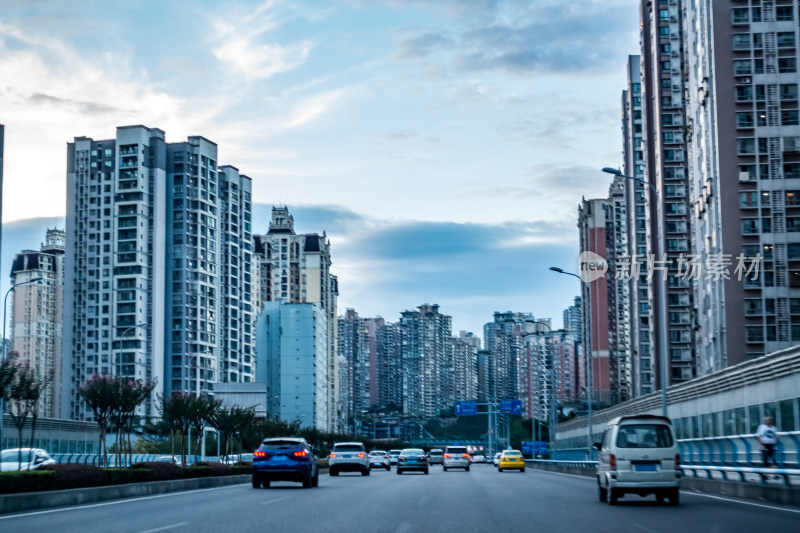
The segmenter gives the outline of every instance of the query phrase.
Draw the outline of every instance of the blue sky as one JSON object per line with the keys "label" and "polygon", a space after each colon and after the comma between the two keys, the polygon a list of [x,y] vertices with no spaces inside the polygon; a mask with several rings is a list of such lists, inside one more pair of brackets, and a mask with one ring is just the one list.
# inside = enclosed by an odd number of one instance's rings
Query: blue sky
{"label": "blue sky", "polygon": [[598,168],[620,165],[620,91],[624,88],[626,56],[638,49],[638,1],[629,0],[563,2],[559,0],[391,0],[227,2],[136,1],[24,2],[0,0],[0,123],[7,125],[3,219],[9,226],[3,244],[3,284],[13,252],[38,246],[45,235],[30,237],[65,215],[65,143],[80,135],[109,139],[118,125],[143,124],[164,129],[169,142],[200,134],[220,144],[220,163],[234,165],[253,178],[256,206],[255,231],[266,231],[270,204],[288,204],[301,231],[326,231],[333,244],[334,272],[341,277],[340,308],[355,307],[364,316],[381,315],[393,321],[401,311],[429,301],[454,317],[454,328],[480,331],[494,311],[528,311],[561,324],[561,311],[578,291],[575,279],[547,272],[548,265],[573,268],[577,257],[576,207],[581,198],[605,195],[609,183]]}

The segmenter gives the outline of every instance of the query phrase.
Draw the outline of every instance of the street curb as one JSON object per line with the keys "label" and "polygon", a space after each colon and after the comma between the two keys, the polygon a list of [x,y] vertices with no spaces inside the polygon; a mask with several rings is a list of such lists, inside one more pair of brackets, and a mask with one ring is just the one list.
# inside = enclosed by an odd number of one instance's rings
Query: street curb
{"label": "street curb", "polygon": [[[786,487],[774,485],[765,485],[755,482],[749,482],[729,481],[688,477],[681,477],[681,490],[691,490],[701,493],[718,495],[762,502],[767,502],[800,507],[800,487]],[[595,477],[595,470],[576,467],[564,467],[553,465],[536,465],[526,461],[526,467],[541,470],[588,477]]]}
{"label": "street curb", "polygon": [[188,479],[128,484],[86,488],[0,495],[0,515],[17,512],[58,507],[69,507],[113,500],[162,494],[248,483],[251,481],[251,474],[214,477],[207,477]]}

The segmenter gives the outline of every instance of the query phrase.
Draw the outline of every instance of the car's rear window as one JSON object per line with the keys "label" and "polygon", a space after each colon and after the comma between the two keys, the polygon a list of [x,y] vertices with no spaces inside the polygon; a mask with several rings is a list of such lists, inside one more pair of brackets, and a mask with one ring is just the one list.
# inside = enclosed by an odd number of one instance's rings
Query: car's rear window
{"label": "car's rear window", "polygon": [[669,426],[661,424],[627,424],[619,427],[616,445],[620,448],[665,448],[673,446],[673,439]]}
{"label": "car's rear window", "polygon": [[520,452],[516,451],[506,451],[505,453],[504,451],[505,456],[517,456],[521,455]]}
{"label": "car's rear window", "polygon": [[467,448],[465,447],[448,447],[447,450],[448,453],[462,454],[467,453]]}
{"label": "car's rear window", "polygon": [[428,453],[430,453],[430,455],[442,455],[443,453],[443,451],[441,450],[432,450]]}
{"label": "car's rear window", "polygon": [[286,440],[268,440],[262,442],[262,446],[268,449],[275,449],[279,450],[296,448],[300,446],[300,442],[296,441]]}
{"label": "car's rear window", "polygon": [[389,451],[390,454],[398,455],[403,451],[398,449],[394,449]]}
{"label": "car's rear window", "polygon": [[406,449],[402,451],[402,455],[407,456],[420,456],[424,454],[424,451],[421,449]]}
{"label": "car's rear window", "polygon": [[373,456],[385,456],[388,454],[384,451],[373,451],[368,455]]}
{"label": "car's rear window", "polygon": [[333,450],[340,452],[359,452],[364,451],[364,447],[361,445],[354,444],[352,445],[335,445]]}

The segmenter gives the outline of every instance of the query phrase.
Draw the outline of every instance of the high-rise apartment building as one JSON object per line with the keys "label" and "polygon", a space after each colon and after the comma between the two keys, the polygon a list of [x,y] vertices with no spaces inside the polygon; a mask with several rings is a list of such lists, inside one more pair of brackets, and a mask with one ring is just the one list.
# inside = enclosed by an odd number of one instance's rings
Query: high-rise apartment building
{"label": "high-rise apartment building", "polygon": [[[650,309],[655,342],[660,334],[659,325],[665,324],[667,328],[665,354],[651,351],[650,368],[660,370],[662,357],[667,359],[666,385],[691,379],[694,375],[693,307],[691,281],[682,274],[689,257],[693,254],[689,222],[688,176],[686,146],[687,129],[685,102],[684,34],[681,22],[683,0],[666,0],[658,2],[643,0],[641,10],[641,82],[644,126],[645,180],[655,185],[659,195],[648,194],[648,227],[654,237],[661,233],[665,257],[654,257],[650,291],[651,304]],[[666,317],[660,317],[662,307],[653,284],[660,283],[665,275],[663,296],[666,300]],[[649,253],[654,254],[656,249],[651,246]],[[650,238],[650,244],[654,244],[657,238]],[[660,347],[660,341],[650,345]]]}
{"label": "high-rise apartment building", "polygon": [[[724,263],[730,269],[730,278],[704,275],[694,287],[697,310],[698,373],[706,374],[760,355],[793,346],[800,342],[800,120],[798,116],[798,50],[800,46],[798,0],[724,1],[702,0],[686,4],[684,24],[687,54],[690,174],[691,217],[696,245],[704,260]],[[761,260],[750,273],[746,273],[757,254]],[[745,275],[741,275],[739,255],[744,259]]]}
{"label": "high-rise apartment building", "polygon": [[344,316],[338,317],[338,354],[345,361],[344,381],[340,382],[341,389],[346,398],[346,410],[349,416],[367,411],[373,406],[379,403],[378,356],[378,331],[386,324],[383,318],[371,318],[359,317],[357,312],[353,309],[347,309]]}
{"label": "high-rise apartment building", "polygon": [[575,343],[573,335],[564,331],[544,331],[525,337],[521,356],[529,360],[528,366],[530,370],[526,375],[526,392],[521,396],[525,414],[542,421],[551,419],[563,403],[577,399],[578,391],[574,389],[576,368]]}
{"label": "high-rise apartment building", "polygon": [[60,415],[61,349],[62,330],[65,235],[63,230],[47,229],[46,238],[39,251],[25,250],[15,255],[11,271],[11,285],[17,285],[36,278],[43,278],[39,281],[17,287],[12,293],[9,332],[11,336],[10,351],[16,352],[21,361],[27,362],[39,378],[48,383],[38,403],[38,416],[56,418]]}
{"label": "high-rise apartment building", "polygon": [[447,366],[451,367],[451,376],[447,383],[448,394],[454,401],[463,400],[474,400],[478,399],[477,354],[481,344],[480,339],[470,332],[460,331],[458,336],[452,338],[451,363]]}
{"label": "high-rise apartment building", "polygon": [[92,415],[81,400],[77,389],[96,373],[159,381],[159,385],[138,413],[154,417],[156,394],[213,392],[215,383],[233,380],[250,381],[254,380],[251,287],[249,276],[252,260],[250,223],[251,209],[251,180],[231,167],[217,167],[217,144],[197,135],[182,143],[167,144],[162,130],[140,126],[118,127],[116,138],[98,141],[81,136],[67,146],[67,204],[61,417],[88,420]]}
{"label": "high-rise apartment building", "polygon": [[326,312],[326,329],[324,333],[327,347],[327,407],[330,411],[326,417],[332,431],[337,431],[346,420],[345,398],[340,389],[340,373],[339,368],[337,314],[338,280],[331,272],[331,254],[330,243],[325,234],[295,234],[294,220],[287,207],[273,207],[271,222],[267,234],[254,236],[255,248],[258,264],[255,269],[258,285],[256,303],[262,306],[265,302],[316,303]]}
{"label": "high-rise apartment building", "polygon": [[403,405],[403,350],[407,343],[407,330],[398,323],[385,323],[377,332],[377,361],[378,403],[380,407],[389,411],[402,411]]}

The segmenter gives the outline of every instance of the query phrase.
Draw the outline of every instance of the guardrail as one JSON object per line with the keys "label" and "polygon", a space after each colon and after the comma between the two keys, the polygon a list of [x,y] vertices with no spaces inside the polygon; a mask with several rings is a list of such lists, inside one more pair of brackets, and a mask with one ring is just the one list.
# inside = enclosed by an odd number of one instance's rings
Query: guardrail
{"label": "guardrail", "polygon": [[556,466],[593,469],[597,467],[597,461],[565,460],[528,459],[526,459],[526,463]]}
{"label": "guardrail", "polygon": [[[762,464],[760,449],[761,445],[755,435],[735,435],[729,436],[688,439],[678,440],[682,463],[688,465],[725,466],[743,466],[754,467]],[[783,467],[800,467],[800,431],[778,433],[779,441],[776,450],[776,462]]]}
{"label": "guardrail", "polygon": [[[99,466],[102,462],[102,456],[97,454],[51,454],[51,456],[58,464],[73,463],[85,464]],[[127,466],[143,462],[150,462],[154,461],[159,457],[171,454],[133,454],[132,458],[132,462],[128,463],[128,457],[124,454],[121,459],[118,454],[108,454],[107,458],[108,462],[107,467]],[[200,461],[200,456],[187,456],[187,463],[190,465],[196,462]],[[222,458],[214,456],[206,456],[203,461],[210,462],[220,462]],[[175,455],[176,459],[180,460],[181,455]]]}
{"label": "guardrail", "polygon": [[692,472],[697,479],[699,471],[704,471],[709,479],[713,479],[712,472],[720,472],[726,481],[730,480],[728,474],[734,474],[738,477],[738,481],[747,482],[746,474],[755,474],[759,475],[761,484],[766,485],[770,476],[778,476],[782,478],[784,487],[792,487],[790,476],[800,476],[800,469],[770,468],[740,467],[704,465],[682,465],[681,468],[684,472]]}

